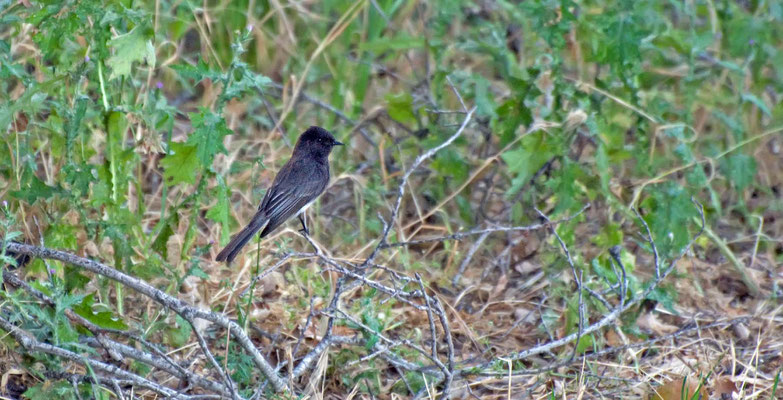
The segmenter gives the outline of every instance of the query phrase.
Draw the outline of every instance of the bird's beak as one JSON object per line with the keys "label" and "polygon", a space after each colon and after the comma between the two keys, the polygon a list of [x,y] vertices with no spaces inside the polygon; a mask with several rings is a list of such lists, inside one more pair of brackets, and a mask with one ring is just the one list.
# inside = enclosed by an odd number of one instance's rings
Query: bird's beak
{"label": "bird's beak", "polygon": [[340,146],[344,145],[344,143],[340,142],[335,140],[333,143],[334,146]]}

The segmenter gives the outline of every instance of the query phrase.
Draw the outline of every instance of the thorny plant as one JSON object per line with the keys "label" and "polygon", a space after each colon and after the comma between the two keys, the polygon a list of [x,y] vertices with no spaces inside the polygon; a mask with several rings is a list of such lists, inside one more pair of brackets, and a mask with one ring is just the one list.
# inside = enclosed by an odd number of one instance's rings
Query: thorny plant
{"label": "thorny plant", "polygon": [[[616,284],[602,294],[586,287],[569,251],[556,229],[557,224],[571,220],[581,214],[589,205],[576,214],[553,222],[541,211],[542,224],[527,226],[497,226],[474,229],[445,236],[389,243],[388,238],[396,219],[409,177],[438,151],[448,146],[464,132],[475,112],[466,108],[463,123],[447,140],[417,157],[398,183],[396,202],[388,221],[379,215],[384,228],[369,256],[359,263],[348,262],[328,254],[308,236],[304,236],[314,249],[314,253],[290,252],[282,255],[280,261],[252,280],[260,279],[293,258],[319,260],[326,272],[335,272],[340,276],[327,307],[311,310],[290,359],[282,361],[274,368],[264,354],[272,349],[257,348],[242,328],[225,315],[196,308],[151,286],[142,280],[123,273],[107,265],[58,250],[12,242],[13,234],[5,238],[5,251],[15,254],[60,261],[115,281],[148,297],[164,309],[176,313],[192,326],[206,364],[206,373],[199,373],[168,356],[170,350],[158,343],[148,343],[139,332],[101,328],[66,308],[66,315],[71,323],[85,328],[92,334],[80,340],[89,350],[86,355],[68,346],[63,347],[40,341],[28,332],[5,317],[0,317],[0,327],[11,335],[25,352],[49,354],[84,366],[91,373],[69,375],[68,381],[100,384],[121,398],[128,388],[146,389],[167,397],[188,399],[204,397],[183,393],[196,387],[222,398],[243,398],[228,372],[215,359],[206,340],[194,321],[198,319],[206,320],[229,333],[242,351],[251,356],[255,366],[265,378],[250,399],[263,395],[268,384],[275,391],[298,391],[289,384],[312,372],[313,365],[333,346],[348,345],[367,347],[369,353],[352,363],[365,363],[379,357],[399,371],[402,380],[410,372],[430,376],[428,382],[415,396],[448,397],[453,385],[469,385],[469,377],[477,375],[497,375],[497,363],[522,360],[573,343],[571,355],[534,371],[541,373],[578,362],[576,348],[583,337],[615,322],[623,312],[647,297],[673,270],[678,260],[689,251],[692,244],[702,233],[698,232],[680,254],[665,265],[657,255],[657,247],[644,220],[646,239],[654,254],[655,279],[643,292],[627,299],[627,274],[617,246],[610,251],[616,266]],[[419,274],[409,275],[374,262],[382,250],[426,242],[457,240],[495,232],[521,232],[548,228],[557,240],[574,275],[575,290],[579,293],[579,316],[578,331],[561,338],[483,362],[457,362],[448,314],[438,296],[432,295]],[[430,336],[416,339],[388,336],[377,326],[370,326],[343,303],[343,296],[361,287],[378,292],[380,304],[391,301],[402,303],[427,315]],[[127,358],[145,364],[173,377],[188,383],[191,387],[177,389],[164,385],[160,377],[154,380],[114,364]],[[52,307],[58,307],[56,301],[17,277],[13,271],[3,270],[4,283]],[[320,318],[326,318],[326,329],[306,353],[300,356],[297,351],[310,324],[316,324]],[[609,312],[596,322],[588,323],[586,316],[589,312],[584,297],[589,295],[599,301]],[[337,335],[333,328],[339,323],[354,325],[362,336]],[[696,202],[703,228],[705,222],[701,205]],[[417,355],[411,359],[405,357],[405,347]],[[514,373],[532,373],[525,369],[514,369]],[[131,346],[133,342],[143,344],[141,349]],[[614,293],[614,303],[605,297]],[[603,353],[619,350],[605,349]]]}
{"label": "thorny plant", "polygon": [[[780,325],[776,314],[747,302],[737,318],[695,307],[678,315],[677,288],[700,262],[711,260],[709,280],[738,280],[754,299],[779,293],[774,267],[781,220],[775,200],[779,153],[780,11],[775,2],[634,2],[515,2],[287,1],[141,2],[84,0],[76,2],[5,2],[0,14],[0,127],[3,131],[0,184],[3,206],[0,327],[4,332],[0,370],[4,382],[25,375],[28,398],[91,397],[255,398],[360,391],[374,397],[389,392],[412,397],[569,395],[611,380],[634,390],[669,375],[609,377],[606,369],[643,371],[653,357],[689,338],[713,371],[752,383],[752,393],[774,392],[775,348],[761,335]],[[284,231],[262,242],[231,269],[208,261],[246,210],[253,210],[263,184],[303,126],[325,125],[352,144],[332,161],[338,176],[316,207],[316,235],[303,239]],[[756,342],[717,343],[718,352],[739,351],[728,374],[701,340],[705,335],[745,330],[751,321],[760,330]],[[681,322],[680,330],[651,333],[635,321],[652,304]],[[733,270],[727,275],[712,250],[727,259]],[[694,370],[697,363],[687,359],[679,370]],[[683,354],[671,349],[669,360],[679,361]]]}

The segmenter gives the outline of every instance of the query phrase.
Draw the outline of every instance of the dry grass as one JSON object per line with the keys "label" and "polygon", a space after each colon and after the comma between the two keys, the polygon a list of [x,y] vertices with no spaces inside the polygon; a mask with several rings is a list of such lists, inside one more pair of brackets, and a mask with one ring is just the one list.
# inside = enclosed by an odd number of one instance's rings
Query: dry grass
{"label": "dry grass", "polygon": [[[770,205],[758,222],[732,212],[710,224],[717,237],[727,241],[723,254],[714,241],[701,236],[664,283],[678,294],[673,309],[646,300],[594,335],[595,346],[561,367],[548,368],[572,356],[573,345],[562,346],[509,364],[508,355],[570,334],[566,298],[578,286],[551,231],[502,232],[381,249],[365,277],[392,286],[394,273],[413,279],[419,273],[428,293],[442,303],[453,340],[455,362],[462,371],[451,386],[451,398],[512,399],[573,399],[646,398],[673,388],[678,395],[683,382],[702,382],[710,399],[775,399],[782,391],[772,392],[783,365],[783,315],[779,299],[783,276],[779,251],[783,230],[780,200],[750,189],[740,193],[724,191],[719,202]],[[394,215],[397,185],[416,157],[432,144],[412,151],[404,141],[414,130],[389,117],[387,93],[412,92],[417,103],[442,110],[463,110],[458,86],[435,104],[419,80],[431,70],[433,60],[415,49],[378,61],[363,100],[361,117],[350,123],[317,103],[322,102],[342,111],[353,108],[349,96],[334,104],[336,83],[307,72],[317,63],[317,74],[334,74],[336,59],[347,55],[341,41],[350,23],[366,20],[374,1],[359,2],[340,16],[318,14],[311,3],[272,1],[267,14],[251,17],[258,70],[281,84],[280,89],[268,89],[263,98],[271,103],[271,112],[256,98],[231,101],[224,114],[229,127],[239,134],[225,138],[226,154],[218,154],[212,166],[231,189],[231,215],[241,226],[255,211],[262,194],[288,156],[295,130],[326,120],[349,146],[334,155],[332,183],[310,214],[311,243],[299,235],[294,221],[247,248],[231,267],[213,262],[223,227],[204,217],[216,201],[204,201],[195,208],[179,209],[179,224],[168,241],[168,262],[175,271],[186,272],[194,255],[182,259],[182,249],[213,244],[199,259],[208,279],[189,276],[176,296],[198,307],[236,317],[246,306],[242,295],[253,290],[246,330],[271,363],[288,371],[325,336],[330,298],[342,273],[323,261],[325,257],[346,265],[363,263],[380,243],[366,223]],[[510,184],[501,155],[516,146],[524,133],[541,130],[552,135],[572,121],[542,118],[537,126],[521,127],[516,140],[506,144],[484,132],[491,127],[483,119],[469,125],[456,149],[468,167],[468,179],[448,186],[435,200],[430,185],[441,185],[427,163],[410,177],[396,219],[390,220],[393,243],[438,236],[473,229],[459,218],[458,195],[509,227],[515,199],[504,196]],[[655,278],[654,262],[632,213],[649,188],[662,181],[683,181],[682,170],[720,163],[721,155],[676,165],[652,178],[634,177],[632,161],[616,167],[610,185],[615,198],[600,198],[574,222],[576,232],[568,247],[581,267],[607,251],[592,240],[610,222],[625,234],[622,248],[636,259],[634,277],[641,281]],[[338,342],[317,357],[309,374],[292,382],[304,398],[409,398],[401,369],[361,345]],[[365,284],[344,293],[341,308],[350,314],[334,327],[336,337],[362,339],[363,328],[346,321],[372,311],[389,338],[408,339],[430,350],[432,316],[402,301],[391,301]],[[140,195],[130,186],[128,208],[135,213],[140,198],[146,209],[134,236],[149,234],[160,221],[161,204],[177,205],[194,190],[182,184],[163,190],[159,152],[139,153]],[[772,188],[782,182],[783,162],[773,148],[780,145],[780,130],[758,128],[752,138],[727,149],[723,156],[742,147],[758,160],[758,185]],[[182,39],[177,46],[198,46],[193,53],[214,61],[220,46],[211,39],[232,2],[220,2],[187,17],[199,39]],[[153,302],[132,292],[124,294],[125,318],[131,326],[174,325],[177,321]],[[436,11],[432,5],[410,3],[392,18],[395,29],[415,36],[429,31],[426,22]],[[0,358],[3,389],[37,382],[21,368],[18,353],[6,346]],[[25,237],[37,243],[47,210],[20,202],[16,214]],[[488,57],[454,49],[440,62],[483,74],[494,69]],[[176,107],[184,112],[213,106],[220,89],[205,80]],[[622,114],[658,121],[620,96],[579,81],[575,86],[616,104]],[[109,241],[96,242],[81,231],[77,233],[78,254],[110,261],[115,250]],[[194,360],[193,371],[208,374],[211,367],[194,338],[169,354],[177,360]],[[180,49],[149,75],[166,82],[165,95],[173,101],[180,95],[168,65],[187,61]],[[204,324],[195,329],[207,333],[214,355],[227,354],[227,334]],[[44,148],[36,162],[48,181],[54,181],[61,166]],[[595,149],[586,138],[571,145],[577,162],[593,164]],[[443,388],[431,375],[419,374],[427,382],[418,397],[438,399]],[[490,90],[499,100],[508,97],[513,89],[501,79],[492,79]],[[573,70],[597,72],[599,67],[573,55],[565,58]],[[173,142],[185,141],[192,128],[182,116],[175,125]],[[714,117],[708,116],[687,128],[708,138]],[[732,256],[761,291],[753,294],[733,266]],[[544,194],[525,205],[539,205],[548,214],[557,206]],[[663,137],[649,149],[657,158],[671,155]],[[438,356],[446,362],[445,331],[437,325]],[[97,303],[116,304],[115,289],[98,293]],[[438,125],[450,126],[461,123],[464,114],[444,115]],[[590,299],[587,325],[600,318],[596,300]],[[547,171],[523,191],[545,190]],[[149,248],[133,247],[135,261],[144,264]],[[323,34],[302,27],[334,20]],[[155,131],[141,130],[144,142],[161,143]],[[158,288],[172,288],[169,276],[150,280]],[[407,348],[398,355],[415,363],[423,361]],[[532,114],[543,113],[548,97],[543,94]],[[79,215],[72,210],[61,217],[78,224]],[[15,183],[0,182],[3,199]],[[463,21],[456,21],[450,34],[458,37]],[[585,133],[582,121],[569,128]],[[235,173],[237,162],[252,166]],[[374,144],[360,135],[360,128],[369,133]],[[324,254],[308,253],[314,243]],[[258,282],[252,279],[274,265]],[[270,120],[265,124],[256,123],[258,115]],[[563,164],[556,160],[549,168],[557,170]],[[535,222],[532,206],[525,214]],[[547,81],[537,82],[547,94]],[[569,103],[566,114],[579,108]],[[486,220],[475,226],[492,226]]]}

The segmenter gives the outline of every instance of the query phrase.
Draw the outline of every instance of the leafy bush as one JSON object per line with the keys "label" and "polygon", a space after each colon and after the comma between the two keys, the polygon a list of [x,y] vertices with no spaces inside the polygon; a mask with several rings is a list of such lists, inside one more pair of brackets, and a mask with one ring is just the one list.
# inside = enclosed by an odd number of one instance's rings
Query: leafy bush
{"label": "leafy bush", "polygon": [[[651,241],[664,262],[681,256],[700,229],[700,210],[691,199],[703,204],[708,227],[689,256],[719,268],[723,256],[737,269],[727,275],[755,297],[780,296],[779,281],[763,281],[749,269],[773,271],[781,261],[781,156],[783,69],[783,7],[778,2],[538,1],[453,1],[407,2],[395,0],[299,2],[233,1],[49,1],[0,1],[0,121],[4,156],[0,157],[3,238],[63,250],[98,259],[165,292],[236,319],[248,332],[261,331],[254,340],[286,369],[288,356],[299,360],[321,334],[336,282],[321,259],[302,256],[309,243],[288,231],[247,248],[242,263],[231,268],[210,261],[248,218],[301,131],[311,124],[327,127],[348,146],[332,155],[333,185],[311,212],[314,241],[344,263],[366,259],[374,247],[382,251],[375,262],[408,277],[399,289],[417,291],[416,272],[448,307],[456,342],[476,345],[456,358],[465,377],[485,367],[502,376],[508,371],[502,355],[520,351],[532,342],[505,342],[495,333],[520,328],[513,314],[476,318],[476,326],[455,326],[454,319],[470,319],[494,301],[538,303],[541,323],[524,332],[543,341],[578,332],[611,310],[587,291],[659,305],[676,313],[691,300],[678,297],[677,283],[698,279],[687,270],[660,283],[651,259]],[[130,331],[168,351],[197,343],[193,324],[145,301],[118,283],[62,262],[37,259],[15,272],[52,302],[20,289],[0,291],[2,317],[39,340],[90,357],[104,356],[84,342],[94,335],[65,314],[67,310],[106,330]],[[410,306],[365,286],[347,299],[350,316],[337,317],[337,330],[362,341],[333,351],[326,370],[329,391],[348,393],[354,387],[377,394],[385,387],[401,394],[429,389],[433,379],[376,357],[381,333],[410,344],[432,342],[427,315],[412,318]],[[25,397],[109,397],[90,368],[74,371],[53,355],[33,353],[16,360],[32,378]],[[265,377],[252,369],[252,357],[214,328],[206,338],[242,396],[252,396]],[[381,249],[382,245],[486,227],[532,225],[542,221],[538,209],[558,223],[556,239],[549,231],[496,233]],[[476,111],[463,134],[410,177],[397,219],[388,221],[401,179],[419,155],[451,138],[473,105]],[[581,354],[611,347],[603,329],[579,339],[574,351]],[[634,308],[620,318],[620,332],[643,339],[651,335],[636,323],[643,308]],[[282,258],[288,270],[258,282],[250,278]],[[422,366],[431,361],[407,347],[388,353]],[[150,366],[137,362],[123,366],[141,376],[154,377]],[[532,289],[522,284],[540,270],[548,284]],[[627,270],[627,287],[619,284],[618,259]],[[94,378],[70,385],[68,373]],[[7,272],[17,259],[3,250]],[[464,299],[460,293],[474,282],[476,292]],[[7,337],[3,342],[12,352],[22,350]],[[519,371],[535,366],[519,361],[511,367]],[[386,283],[388,270],[369,274]],[[390,223],[389,240],[377,242]],[[558,238],[574,258],[564,258]],[[616,260],[609,253],[616,245],[622,248]]]}

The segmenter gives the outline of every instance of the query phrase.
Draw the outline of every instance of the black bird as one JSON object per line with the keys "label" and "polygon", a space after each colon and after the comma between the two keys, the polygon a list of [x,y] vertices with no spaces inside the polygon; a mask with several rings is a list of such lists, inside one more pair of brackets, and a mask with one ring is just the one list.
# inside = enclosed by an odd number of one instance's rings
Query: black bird
{"label": "black bird", "polygon": [[243,230],[236,234],[224,249],[217,255],[216,260],[230,262],[234,260],[243,246],[253,237],[255,233],[263,228],[260,236],[263,238],[296,213],[302,225],[302,231],[305,235],[309,234],[305,220],[304,211],[326,188],[330,179],[328,157],[333,147],[344,144],[337,141],[329,131],[317,126],[311,126],[298,139],[291,157],[278,173],[264,197],[251,221]]}

